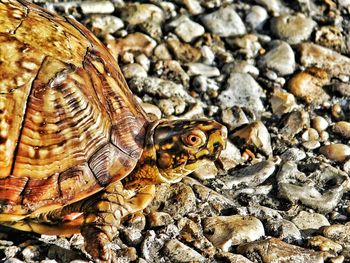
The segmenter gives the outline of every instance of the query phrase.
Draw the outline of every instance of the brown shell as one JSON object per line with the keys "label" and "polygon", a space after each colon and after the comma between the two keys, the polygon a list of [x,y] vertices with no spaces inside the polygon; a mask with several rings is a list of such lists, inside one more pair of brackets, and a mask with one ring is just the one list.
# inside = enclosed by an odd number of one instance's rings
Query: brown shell
{"label": "brown shell", "polygon": [[147,121],[146,115],[134,99],[132,93],[128,88],[115,60],[106,49],[88,30],[73,19],[61,17],[50,13],[25,1],[0,0],[0,220],[18,218],[14,215],[25,215],[41,213],[82,199],[102,189],[105,185],[125,177],[135,166],[142,152]]}

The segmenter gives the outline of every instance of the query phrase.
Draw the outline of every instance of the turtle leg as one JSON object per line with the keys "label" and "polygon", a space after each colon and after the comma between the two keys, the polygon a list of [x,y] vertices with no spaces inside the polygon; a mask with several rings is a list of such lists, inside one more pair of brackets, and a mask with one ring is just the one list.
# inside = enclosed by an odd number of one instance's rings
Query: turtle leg
{"label": "turtle leg", "polygon": [[103,193],[98,198],[91,202],[87,202],[83,209],[85,219],[81,228],[81,232],[85,240],[85,249],[93,258],[98,259],[103,262],[109,262],[113,261],[113,253],[109,246],[109,244],[116,235],[122,218],[130,214],[143,209],[152,201],[155,193],[155,185],[149,185],[139,190],[136,195],[131,198],[126,198],[127,193],[122,184],[118,182],[107,187]]}

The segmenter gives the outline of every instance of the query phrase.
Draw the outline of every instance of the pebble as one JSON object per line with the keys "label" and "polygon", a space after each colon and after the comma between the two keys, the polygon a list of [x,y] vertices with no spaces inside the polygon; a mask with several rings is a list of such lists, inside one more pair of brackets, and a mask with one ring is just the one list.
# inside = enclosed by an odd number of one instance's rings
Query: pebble
{"label": "pebble", "polygon": [[266,9],[258,5],[253,5],[255,6],[252,6],[250,11],[245,18],[246,24],[248,24],[252,29],[257,30],[261,29],[265,23],[268,17],[268,13],[267,13]]}
{"label": "pebble", "polygon": [[178,183],[170,186],[169,193],[170,195],[166,202],[166,204],[163,210],[163,212],[165,212],[169,214],[175,219],[177,219],[190,213],[195,211],[196,205],[196,197],[191,187],[182,183]]}
{"label": "pebble", "polygon": [[239,253],[245,255],[254,262],[278,263],[289,262],[312,263],[324,263],[323,253],[308,249],[306,249],[293,245],[284,242],[276,238],[271,238],[269,239],[260,241],[252,242],[238,246],[237,251]]}
{"label": "pebble", "polygon": [[324,131],[328,128],[329,124],[327,120],[323,117],[321,116],[317,116],[313,118],[311,123],[312,127],[318,131],[320,134],[323,130]]}
{"label": "pebble", "polygon": [[292,222],[286,219],[274,218],[272,218],[272,217],[267,219],[267,224],[263,226],[265,226],[267,232],[271,233],[272,236],[277,237],[285,241],[300,241],[302,237],[301,233],[297,226]]}
{"label": "pebble", "polygon": [[5,259],[4,263],[25,263],[25,262],[15,258],[10,258],[6,260]]}
{"label": "pebble", "polygon": [[245,34],[246,30],[245,26],[242,20],[235,10],[233,5],[226,5],[228,6],[223,6],[218,10],[206,15],[202,17],[202,22],[205,27],[212,33],[219,35],[217,36],[226,37],[240,35]]}
{"label": "pebble", "polygon": [[164,18],[164,13],[162,9],[155,5],[151,4],[129,3],[122,8],[121,11],[120,15],[122,20],[126,22],[130,25],[136,25],[151,21],[154,22],[159,23],[163,22]]}
{"label": "pebble", "polygon": [[332,49],[336,51],[341,52],[344,47],[344,43],[345,43],[344,39],[342,35],[342,29],[337,27],[338,26],[322,26],[316,31],[315,38],[315,42],[319,45]]}
{"label": "pebble", "polygon": [[144,78],[140,77],[134,77],[129,83],[130,88],[134,91],[140,94],[144,93],[155,96],[155,95],[161,98],[177,98],[185,102],[190,103],[194,103],[195,101],[193,97],[189,95],[182,85],[177,84],[171,81],[164,80],[159,78],[151,77]]}
{"label": "pebble", "polygon": [[329,226],[324,227],[322,231],[322,234],[326,237],[348,248],[350,248],[350,224],[348,223],[344,225],[338,224],[333,224]]}
{"label": "pebble", "polygon": [[348,97],[349,99],[350,95],[350,85],[349,83],[335,82],[337,83],[333,83],[331,87],[334,92],[339,94],[341,96]]}
{"label": "pebble", "polygon": [[179,241],[175,239],[167,242],[164,247],[164,252],[171,262],[204,262],[207,260],[203,256],[193,249]]}
{"label": "pebble", "polygon": [[102,16],[98,15],[94,15],[89,18],[88,22],[92,23],[91,24],[92,32],[98,35],[101,35],[112,34],[116,32],[124,27],[124,23],[123,22],[120,18],[110,15],[106,15]]}
{"label": "pebble", "polygon": [[317,72],[313,71],[311,72],[306,71],[300,72],[296,74],[289,80],[288,84],[288,88],[292,94],[308,103],[321,104],[325,102],[330,98],[328,94],[324,91],[322,87],[328,82],[328,78],[327,73],[321,70],[316,69]]}
{"label": "pebble", "polygon": [[350,74],[350,58],[347,57],[337,52],[319,45],[311,43],[303,43],[299,44],[300,56],[300,61],[303,66],[307,68],[310,67],[317,67],[322,69],[328,72],[332,76],[336,77],[340,75],[344,75],[349,76]]}
{"label": "pebble", "polygon": [[207,238],[211,241],[214,246],[226,252],[233,246],[252,241],[256,240],[265,235],[264,228],[260,220],[254,217],[248,216],[232,215],[234,216],[227,216],[209,217],[204,219],[203,222],[204,233]]}
{"label": "pebble", "polygon": [[186,63],[199,61],[201,58],[201,50],[195,47],[194,47],[187,43],[182,43],[181,41],[174,39],[169,39],[167,42],[167,47],[168,47],[170,51],[172,51],[176,59]]}
{"label": "pebble", "polygon": [[249,148],[249,146],[258,149],[258,150],[263,152],[266,156],[271,156],[272,152],[270,135],[265,125],[260,121],[256,121],[249,124],[237,130],[233,133],[233,138],[234,142],[236,137],[237,144],[238,143],[242,145]]}
{"label": "pebble", "polygon": [[236,187],[240,185],[253,186],[257,186],[264,182],[268,178],[273,174],[276,168],[274,162],[270,161],[264,161],[253,165],[240,169],[234,171],[227,176],[221,177],[221,180],[225,183],[226,188],[230,189]]}
{"label": "pebble", "polygon": [[118,58],[120,54],[122,54],[126,52],[144,53],[145,55],[150,56],[156,46],[156,41],[150,37],[142,33],[136,32],[137,33],[130,34],[124,38],[107,40],[108,45],[107,46],[112,54],[113,54],[115,58]]}
{"label": "pebble", "polygon": [[324,226],[329,226],[330,224],[326,217],[324,215],[317,213],[310,213],[305,211],[301,211],[297,216],[292,219],[292,222],[301,230],[315,230],[319,229]]}
{"label": "pebble", "polygon": [[132,63],[125,65],[122,69],[123,74],[126,80],[131,79],[135,77],[147,77],[147,73],[143,67],[140,64],[136,63]]}
{"label": "pebble", "polygon": [[146,261],[147,262],[154,262],[154,258],[155,259],[159,257],[159,251],[163,248],[165,241],[162,239],[156,236],[154,230],[149,230],[145,233],[144,237],[145,237],[141,245],[141,255]]}
{"label": "pebble", "polygon": [[290,112],[297,107],[296,99],[295,99],[294,95],[282,89],[278,88],[277,87],[274,91],[270,100],[272,111],[275,115],[281,116],[286,113]]}
{"label": "pebble", "polygon": [[274,15],[278,15],[281,12],[285,10],[285,8],[281,1],[279,0],[256,0],[255,2],[262,5],[268,9],[266,10],[273,12]]}
{"label": "pebble", "polygon": [[181,0],[180,2],[184,5],[185,5],[187,9],[191,15],[196,15],[200,14],[204,12],[204,9],[201,5],[200,1],[196,0]]}
{"label": "pebble", "polygon": [[344,162],[350,155],[350,148],[348,145],[336,143],[334,144],[326,145],[321,147],[319,151],[321,154],[325,155],[325,157],[333,161]]}
{"label": "pebble", "polygon": [[316,129],[310,128],[308,128],[301,136],[302,140],[305,142],[307,142],[314,141],[319,139],[319,135]]}
{"label": "pebble", "polygon": [[305,127],[309,127],[310,125],[309,114],[302,110],[295,110],[297,111],[293,111],[287,115],[284,119],[282,128],[280,130],[280,134],[284,140],[290,140],[295,137],[295,135],[302,131]]}
{"label": "pebble", "polygon": [[243,73],[231,73],[229,78],[226,84],[226,89],[222,91],[218,98],[220,102],[221,108],[229,108],[235,106],[246,107],[258,112],[264,110],[264,106],[260,98],[265,96],[261,87],[254,79],[251,75]]}
{"label": "pebble", "polygon": [[326,251],[330,251],[335,253],[339,253],[342,249],[342,246],[328,238],[321,236],[312,236],[308,241],[308,245],[311,247],[319,249],[317,250]]}
{"label": "pebble", "polygon": [[203,234],[202,228],[200,224],[199,223],[194,221],[198,218],[195,218],[192,220],[188,218],[182,218],[182,219],[178,221],[178,226],[180,230],[180,239],[188,244],[190,244],[198,250],[200,251],[206,256],[212,257],[215,254],[216,250],[215,248]]}
{"label": "pebble", "polygon": [[97,1],[99,2],[93,1],[82,1],[80,5],[79,6],[81,9],[83,14],[94,14],[98,13],[103,14],[109,14],[114,12],[114,6],[112,2],[110,1]]}
{"label": "pebble", "polygon": [[184,70],[179,62],[175,60],[170,60],[166,59],[168,60],[158,60],[154,65],[153,69],[157,75],[161,78],[166,80],[170,80],[176,83],[181,84],[185,87],[189,87],[190,78],[189,76]]}
{"label": "pebble", "polygon": [[332,126],[332,131],[337,134],[341,135],[343,138],[350,139],[350,123],[345,121],[341,121],[336,123],[335,123],[333,127]]}
{"label": "pebble", "polygon": [[[279,191],[279,196],[285,198],[294,204],[300,202],[305,205],[314,209],[321,213],[327,213],[333,210],[338,204],[342,197],[344,192],[346,192],[350,185],[349,177],[343,172],[330,166],[321,167],[321,171],[312,175],[309,175],[312,179],[314,176],[318,183],[318,185],[310,184],[310,179],[303,173],[298,170],[297,164],[291,161],[287,161],[282,166],[277,174],[277,178]],[[330,186],[327,184],[334,179],[334,183]]]}
{"label": "pebble", "polygon": [[173,219],[169,214],[164,212],[160,212],[152,211],[147,217],[147,221],[150,228],[154,228],[162,226],[165,226],[170,224],[173,223]]}
{"label": "pebble", "polygon": [[216,257],[217,259],[222,261],[222,262],[233,263],[254,263],[248,259],[247,258],[243,256],[238,254],[234,254],[229,252],[221,252],[216,255]]}
{"label": "pebble", "polygon": [[138,229],[127,227],[129,228],[122,228],[119,232],[121,236],[121,237],[127,245],[132,246],[136,246],[140,244],[143,240],[143,236],[140,230]]}
{"label": "pebble", "polygon": [[187,73],[190,77],[200,75],[205,76],[209,78],[212,77],[216,77],[220,75],[220,72],[218,68],[206,65],[207,64],[199,63],[190,63],[186,66],[188,66],[188,70]]}
{"label": "pebble", "polygon": [[293,73],[295,69],[295,56],[293,51],[289,44],[285,42],[281,41],[274,41],[270,44],[271,48],[258,62],[260,70],[267,68],[272,70],[282,76],[288,75]]}
{"label": "pebble", "polygon": [[175,29],[175,33],[184,41],[188,43],[201,36],[204,34],[205,30],[203,26],[189,19],[186,19],[186,20],[180,23],[179,24]]}
{"label": "pebble", "polygon": [[302,149],[294,148],[288,148],[281,156],[282,160],[285,161],[300,161],[306,158],[306,154]]}
{"label": "pebble", "polygon": [[292,45],[297,44],[301,42],[309,39],[312,33],[315,26],[316,26],[316,22],[302,14],[298,14],[294,15],[287,14],[276,17],[272,19],[271,24],[271,30],[279,39],[283,40]]}

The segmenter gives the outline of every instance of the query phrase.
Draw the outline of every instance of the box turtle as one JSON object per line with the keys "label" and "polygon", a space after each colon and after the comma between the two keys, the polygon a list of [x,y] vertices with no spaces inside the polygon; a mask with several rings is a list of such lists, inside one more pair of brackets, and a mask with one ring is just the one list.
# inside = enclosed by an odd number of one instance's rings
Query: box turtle
{"label": "box turtle", "polygon": [[51,235],[68,235],[81,232],[85,239],[85,250],[98,261],[113,261],[113,253],[108,245],[116,234],[121,219],[127,215],[143,209],[153,200],[156,184],[177,182],[194,170],[205,160],[217,160],[225,144],[227,134],[225,126],[211,120],[163,120],[151,121],[131,93],[114,58],[93,34],[72,18],[55,15],[26,1],[0,0],[0,224],[22,230]]}

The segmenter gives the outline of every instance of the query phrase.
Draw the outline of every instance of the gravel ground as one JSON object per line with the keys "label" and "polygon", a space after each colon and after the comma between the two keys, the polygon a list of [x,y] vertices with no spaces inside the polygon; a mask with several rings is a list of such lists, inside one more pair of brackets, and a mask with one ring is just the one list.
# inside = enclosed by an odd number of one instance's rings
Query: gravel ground
{"label": "gravel ground", "polygon": [[[178,0],[168,1],[156,0],[142,1],[112,0],[108,1],[68,1],[64,2],[34,1],[51,10],[66,15],[72,15],[90,29],[105,43],[116,58],[133,92],[142,101],[147,112],[155,118],[186,118],[209,117],[224,123],[229,128],[229,142],[223,157],[225,172],[218,172],[214,166],[208,165],[177,184],[158,186],[156,200],[144,212],[125,219],[113,246],[121,262],[301,262],[350,262],[350,72],[350,0],[344,0],[235,0]],[[0,261],[8,263],[33,262],[49,263],[62,262],[87,262],[92,259],[84,252],[82,236],[78,235],[67,238],[18,232],[0,228]]]}

